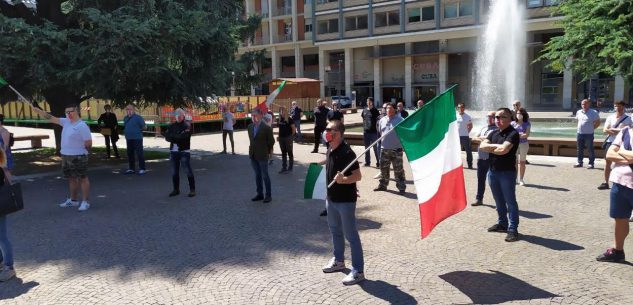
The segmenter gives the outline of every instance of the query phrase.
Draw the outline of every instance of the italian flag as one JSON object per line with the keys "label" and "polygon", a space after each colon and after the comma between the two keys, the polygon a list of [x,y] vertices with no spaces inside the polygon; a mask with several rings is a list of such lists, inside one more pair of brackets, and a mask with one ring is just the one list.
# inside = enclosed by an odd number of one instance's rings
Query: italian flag
{"label": "italian flag", "polygon": [[276,98],[279,94],[285,85],[287,80],[283,80],[279,87],[275,90],[267,97],[265,102],[263,102],[256,106],[256,108],[259,108],[264,114],[268,112],[268,110],[272,104],[272,103]]}
{"label": "italian flag", "polygon": [[413,113],[399,124],[395,128],[410,164],[417,193],[421,222],[421,238],[428,236],[435,226],[445,219],[465,209],[466,205],[466,198],[457,121],[454,107],[453,86],[432,100],[421,109]]}
{"label": "italian flag", "polygon": [[327,189],[325,173],[326,172],[324,167],[315,163],[311,163],[308,169],[305,181],[304,188],[304,199],[318,199],[325,200],[327,195]]}

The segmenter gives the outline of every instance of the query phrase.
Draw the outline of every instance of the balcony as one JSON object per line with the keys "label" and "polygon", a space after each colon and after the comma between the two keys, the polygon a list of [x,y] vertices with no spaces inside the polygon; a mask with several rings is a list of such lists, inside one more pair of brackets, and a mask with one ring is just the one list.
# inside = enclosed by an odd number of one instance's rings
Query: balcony
{"label": "balcony", "polygon": [[259,37],[254,37],[252,43],[252,45],[265,45],[270,44],[270,42],[268,36],[266,35],[267,36]]}
{"label": "balcony", "polygon": [[273,14],[274,16],[278,16],[291,15],[292,13],[292,7],[290,6],[285,6],[281,7],[276,7],[274,10]]}
{"label": "balcony", "polygon": [[276,35],[278,36],[274,37],[275,39],[275,43],[279,43],[292,42],[293,40],[292,34],[285,34],[283,35]]}

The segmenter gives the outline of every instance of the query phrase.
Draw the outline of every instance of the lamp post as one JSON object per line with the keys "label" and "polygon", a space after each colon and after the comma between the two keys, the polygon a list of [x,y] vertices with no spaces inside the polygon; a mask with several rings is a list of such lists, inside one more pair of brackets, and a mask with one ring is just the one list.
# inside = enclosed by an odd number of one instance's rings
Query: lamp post
{"label": "lamp post", "polygon": [[338,83],[340,87],[338,91],[339,101],[341,99],[344,84],[343,83],[341,69],[341,65],[343,60],[341,59],[339,59],[338,62],[338,67],[339,81]]}
{"label": "lamp post", "polygon": [[231,94],[231,96],[235,96],[235,73],[233,70],[231,73],[232,77]]}

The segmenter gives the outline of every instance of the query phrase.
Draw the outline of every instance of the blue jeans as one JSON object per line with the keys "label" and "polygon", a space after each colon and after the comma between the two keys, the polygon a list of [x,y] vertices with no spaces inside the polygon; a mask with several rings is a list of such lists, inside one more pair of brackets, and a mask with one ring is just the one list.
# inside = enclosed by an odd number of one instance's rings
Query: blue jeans
{"label": "blue jeans", "polygon": [[271,183],[268,171],[268,160],[264,160],[262,161],[251,159],[251,164],[253,169],[255,173],[256,184],[257,190],[257,195],[262,196],[264,195],[263,191],[262,180],[265,185],[266,191],[265,197],[271,197]]}
{"label": "blue jeans", "polygon": [[333,251],[336,261],[344,262],[345,242],[345,238],[349,242],[351,250],[352,262],[353,270],[364,272],[364,265],[363,252],[361,242],[356,224],[355,210],[356,206],[356,202],[333,202],[326,199],[327,218],[330,231],[332,235],[333,247]]}
{"label": "blue jeans", "polygon": [[139,165],[139,169],[145,170],[145,164],[143,148],[143,139],[126,139],[127,149],[127,154],[129,165],[129,169],[135,170],[135,154],[138,159]]}
{"label": "blue jeans", "polygon": [[478,159],[477,166],[477,177],[478,181],[477,188],[476,200],[483,200],[483,196],[485,191],[485,185],[488,172],[490,165],[489,160]]}
{"label": "blue jeans", "polygon": [[[498,215],[498,224],[508,227],[508,231],[517,231],[519,222],[519,210],[515,192],[516,188],[517,171],[493,171],[491,169],[488,173],[488,179],[492,194],[494,198]],[[508,224],[508,216],[509,218],[509,227]]]}
{"label": "blue jeans", "polygon": [[467,160],[467,164],[469,168],[472,168],[473,159],[472,152],[471,141],[469,137],[467,136],[460,136],[460,144],[465,151],[466,152]]}
{"label": "blue jeans", "polygon": [[186,172],[188,178],[190,190],[193,191],[195,190],[195,184],[193,172],[190,163],[190,152],[182,152],[170,151],[170,161],[172,173],[172,179],[174,190],[179,190],[180,180],[180,168],[182,164],[182,166]]}
{"label": "blue jeans", "polygon": [[7,219],[6,215],[1,215],[0,218],[0,260],[5,266],[9,267],[13,267],[13,257],[12,246],[8,238],[8,228]]}
{"label": "blue jeans", "polygon": [[577,134],[577,152],[578,164],[582,165],[584,157],[584,150],[585,146],[588,146],[589,158],[589,165],[594,165],[595,155],[593,143],[594,139],[594,134]]}
{"label": "blue jeans", "polygon": [[[378,139],[378,134],[376,133],[364,132],[363,136],[365,149],[374,142]],[[373,149],[377,164],[378,164],[380,159],[379,150],[379,144],[378,144],[373,147]],[[370,155],[371,151],[368,151],[365,155],[365,162],[368,166],[371,162],[371,160]]]}
{"label": "blue jeans", "polygon": [[302,139],[301,128],[300,130],[301,120],[299,119],[295,119],[297,120],[293,120],[296,130],[295,139],[300,140]]}

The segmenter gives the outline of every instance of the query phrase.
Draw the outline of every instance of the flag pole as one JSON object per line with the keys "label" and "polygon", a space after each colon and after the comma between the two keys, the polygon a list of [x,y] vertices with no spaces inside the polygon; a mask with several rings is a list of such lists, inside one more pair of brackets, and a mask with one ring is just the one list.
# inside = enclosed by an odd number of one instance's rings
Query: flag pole
{"label": "flag pole", "polygon": [[28,103],[28,104],[32,106],[34,105],[21,94],[11,85],[8,85],[9,88],[17,94],[19,98]]}
{"label": "flag pole", "polygon": [[[386,132],[384,133],[375,141],[369,146],[354,160],[348,164],[348,166],[344,168],[341,172],[343,174],[348,170],[350,169],[352,165],[371,149],[372,147],[376,145],[385,137],[395,130],[395,129],[397,125],[392,128]],[[335,182],[336,184],[336,180],[332,180],[328,186],[327,185],[328,190]],[[398,123],[399,125],[402,121]]]}

